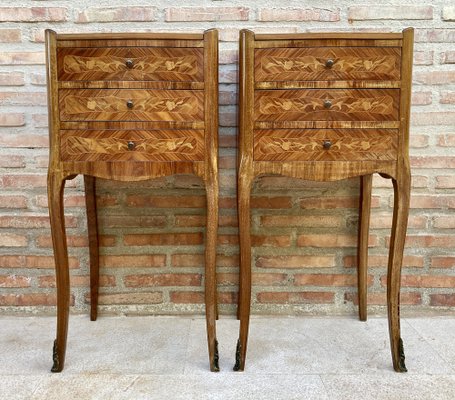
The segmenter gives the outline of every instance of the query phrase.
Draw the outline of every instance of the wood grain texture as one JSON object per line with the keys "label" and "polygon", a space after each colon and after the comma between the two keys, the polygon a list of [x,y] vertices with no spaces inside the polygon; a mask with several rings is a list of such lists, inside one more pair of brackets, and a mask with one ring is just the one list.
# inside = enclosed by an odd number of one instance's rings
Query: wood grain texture
{"label": "wood grain texture", "polygon": [[58,63],[58,76],[60,81],[94,81],[98,80],[107,81],[113,80],[128,81],[146,81],[150,80],[157,81],[203,81],[203,48],[158,48],[148,47],[126,48],[60,48],[57,55]]}
{"label": "wood grain texture", "polygon": [[336,130],[319,130],[315,129],[303,130],[292,130],[281,129],[269,131],[254,130],[254,160],[263,161],[382,161],[397,160],[398,138],[398,132],[394,130],[359,129],[355,130],[342,129]]}
{"label": "wood grain texture", "polygon": [[332,181],[361,176],[362,187],[359,232],[359,260],[358,279],[360,320],[366,319],[366,288],[369,216],[371,204],[371,174],[378,173],[393,180],[395,200],[388,273],[388,292],[389,328],[394,369],[401,372],[406,371],[399,322],[399,299],[401,266],[409,203],[410,177],[408,149],[409,137],[409,120],[412,55],[412,28],[396,34],[341,33],[257,35],[247,29],[240,32],[239,107],[239,140],[238,195],[240,250],[240,284],[238,314],[240,329],[234,370],[244,370],[251,299],[251,281],[250,194],[253,180],[259,175],[277,175],[316,181]]}
{"label": "wood grain texture", "polygon": [[49,110],[50,156],[48,179],[49,202],[57,281],[57,337],[54,348],[54,373],[63,370],[66,349],[69,306],[69,281],[68,258],[64,224],[63,189],[65,181],[79,174],[84,174],[88,223],[90,266],[91,320],[96,320],[99,283],[98,239],[96,221],[96,178],[112,179],[122,181],[138,181],[177,174],[194,174],[204,179],[207,195],[206,263],[205,268],[205,297],[209,362],[211,371],[219,371],[215,324],[217,316],[216,281],[216,249],[218,222],[218,35],[216,30],[210,30],[202,34],[97,34],[57,35],[54,31],[46,30],[46,50]]}
{"label": "wood grain texture", "polygon": [[344,48],[336,47],[328,48],[289,48],[258,49],[255,53],[255,81],[321,81],[359,80],[376,81],[389,80],[393,81],[400,80],[400,48],[383,48],[379,47],[363,48],[350,47]]}

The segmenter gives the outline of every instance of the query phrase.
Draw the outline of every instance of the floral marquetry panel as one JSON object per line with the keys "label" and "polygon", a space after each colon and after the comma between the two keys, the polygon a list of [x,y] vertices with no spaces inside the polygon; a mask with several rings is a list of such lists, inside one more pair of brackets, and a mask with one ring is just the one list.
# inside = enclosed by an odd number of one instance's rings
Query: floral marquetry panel
{"label": "floral marquetry panel", "polygon": [[59,79],[63,81],[72,80],[88,81],[99,80],[120,80],[124,81],[145,80],[159,81],[163,80],[178,81],[203,81],[203,48],[170,48],[134,47],[132,48],[95,48],[91,49],[81,48],[61,48],[58,52],[58,63]]}

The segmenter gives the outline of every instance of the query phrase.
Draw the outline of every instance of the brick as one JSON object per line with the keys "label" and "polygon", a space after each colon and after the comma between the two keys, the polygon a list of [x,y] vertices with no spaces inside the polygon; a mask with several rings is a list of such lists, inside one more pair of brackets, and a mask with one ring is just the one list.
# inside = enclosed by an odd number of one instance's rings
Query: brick
{"label": "brick", "polygon": [[156,21],[157,17],[157,11],[156,7],[149,7],[132,6],[128,7],[113,7],[99,8],[91,7],[81,12],[79,12],[74,23],[85,23],[96,22],[100,23],[111,22],[145,22]]}
{"label": "brick", "polygon": [[451,216],[446,216],[442,217],[435,217],[433,226],[435,227],[433,228],[444,229],[451,229],[455,228],[455,217]]}
{"label": "brick", "polygon": [[232,91],[220,91],[219,96],[219,104],[222,105],[236,105],[237,101],[238,95],[236,92]]}
{"label": "brick", "polygon": [[425,43],[453,43],[455,40],[455,29],[433,29],[429,30],[417,29],[415,32],[415,42],[418,43],[420,42]]}
{"label": "brick", "polygon": [[260,247],[264,246],[269,247],[291,247],[291,239],[289,235],[252,235],[251,239],[251,243],[253,247]]}
{"label": "brick", "polygon": [[32,117],[32,122],[34,127],[37,128],[48,128],[48,115],[46,114],[33,114]]}
{"label": "brick", "polygon": [[344,225],[345,220],[342,216],[324,215],[314,216],[284,215],[286,216],[278,215],[268,215],[264,216],[261,216],[260,221],[261,225],[267,227],[340,227]]}
{"label": "brick", "polygon": [[455,305],[455,294],[430,294],[430,306],[435,306],[454,307]]}
{"label": "brick", "polygon": [[288,278],[287,274],[283,273],[253,273],[252,276],[252,281],[254,285],[263,286],[285,285],[288,282]]}
{"label": "brick", "polygon": [[17,275],[0,275],[0,288],[21,288],[30,287],[30,284],[31,278],[29,277]]}
{"label": "brick", "polygon": [[[239,283],[239,274],[237,273],[232,273],[218,272],[216,276],[217,281],[217,285],[222,286],[229,286],[238,285]],[[258,282],[260,281],[261,277],[256,277],[259,279],[258,281],[254,280],[255,285],[256,284],[260,284]],[[257,276],[254,273],[253,276]]]}
{"label": "brick", "polygon": [[238,120],[238,116],[236,112],[234,111],[226,111],[222,109],[220,109],[219,116],[219,126],[222,127],[233,127],[237,126]]}
{"label": "brick", "polygon": [[446,85],[455,83],[455,71],[430,71],[428,72],[416,72],[413,76],[413,84],[434,85]]}
{"label": "brick", "polygon": [[412,94],[412,98],[411,102],[413,106],[420,105],[428,105],[432,103],[432,92],[413,92]]}
{"label": "brick", "polygon": [[107,268],[125,268],[138,267],[157,268],[166,266],[166,255],[162,254],[156,254],[150,255],[144,254],[146,255],[105,255],[100,257],[100,266]]}
{"label": "brick", "polygon": [[376,5],[378,6],[371,5],[366,6],[353,6],[348,8],[348,21],[377,20],[433,20],[433,7],[429,6],[404,5],[396,6]]}
{"label": "brick", "polygon": [[[328,209],[351,208],[359,208],[359,197],[309,197],[307,198],[303,198],[300,203],[300,207],[303,209]],[[372,197],[372,207],[379,207],[379,202],[377,197]]]}
{"label": "brick", "polygon": [[446,92],[442,92],[440,96],[440,103],[443,104],[455,104],[455,92],[453,91],[444,91]]}
{"label": "brick", "polygon": [[220,49],[219,56],[219,64],[237,64],[238,62],[238,56],[239,54],[237,49]]}
{"label": "brick", "polygon": [[266,209],[273,209],[292,208],[292,198],[287,196],[275,197],[260,196],[256,196],[251,198],[250,206],[257,209],[261,208]]}
{"label": "brick", "polygon": [[422,168],[426,169],[443,168],[443,169],[447,168],[452,169],[450,168],[455,168],[455,157],[448,157],[442,156],[438,157],[428,156],[411,156],[410,159],[412,168]]}
{"label": "brick", "polygon": [[25,159],[23,156],[7,155],[0,155],[0,168],[24,168],[25,166]]}
{"label": "brick", "polygon": [[143,246],[147,245],[160,246],[185,245],[198,245],[203,243],[203,237],[202,233],[163,233],[161,234],[132,234],[124,235],[124,244],[128,246]]}
{"label": "brick", "polygon": [[171,262],[173,267],[202,267],[204,264],[204,255],[202,254],[175,254],[171,256]]}
{"label": "brick", "polygon": [[[2,255],[0,258],[0,268],[15,268],[38,269],[54,269],[55,267],[54,257],[53,256],[19,255]],[[69,269],[75,269],[79,268],[79,260],[74,257],[69,257]]]}
{"label": "brick", "polygon": [[59,22],[66,21],[67,8],[61,7],[0,7],[0,22]]}
{"label": "brick", "polygon": [[[236,84],[238,81],[238,71],[237,69],[227,68],[223,68],[223,66],[221,66],[219,72],[219,83],[224,84]],[[234,118],[234,113],[231,113],[230,119]],[[232,126],[231,120],[229,125],[220,125],[223,126]],[[224,123],[228,117],[226,115]]]}
{"label": "brick", "polygon": [[249,18],[249,9],[244,7],[173,7],[165,9],[165,21],[168,22],[193,21],[209,22],[222,21],[247,21]]}
{"label": "brick", "polygon": [[445,21],[455,21],[455,7],[445,6],[442,10],[442,20]]}
{"label": "brick", "polygon": [[[25,293],[23,294],[0,294],[0,306],[55,306],[57,302],[56,294],[39,293]],[[74,304],[74,296],[71,296],[70,301],[70,305],[73,306]]]}
{"label": "brick", "polygon": [[136,216],[134,215],[105,215],[99,218],[101,226],[108,228],[114,228],[139,227],[143,227],[152,228],[155,227],[162,228],[167,224],[166,216],[160,215],[153,216],[141,215]]}
{"label": "brick", "polygon": [[43,106],[47,105],[47,94],[40,92],[27,93],[23,92],[0,92],[0,105],[29,106]]}
{"label": "brick", "polygon": [[[455,284],[455,276],[429,275],[402,275],[401,280],[401,286],[404,287],[429,288],[453,288]],[[386,276],[381,276],[381,285],[385,287],[386,286],[387,278]]]}
{"label": "brick", "polygon": [[25,247],[28,245],[28,241],[26,236],[22,235],[14,234],[2,233],[0,236],[0,247]]}
{"label": "brick", "polygon": [[[422,302],[422,297],[420,293],[416,292],[403,292],[403,290],[400,294],[400,305],[420,305]],[[377,305],[386,306],[386,293],[384,292],[376,293],[378,292],[367,293],[367,305]],[[345,300],[354,303],[357,307],[358,303],[358,297],[357,293],[345,293]]]}
{"label": "brick", "polygon": [[47,187],[47,180],[45,175],[33,174],[28,175],[5,175],[2,177],[0,177],[0,187],[7,188],[30,188]]}
{"label": "brick", "polygon": [[267,9],[259,9],[258,11],[257,20],[262,22],[283,21],[309,21],[332,22],[340,21],[340,9],[332,9],[314,8],[310,9],[296,8],[271,8]]}
{"label": "brick", "polygon": [[27,208],[27,199],[25,196],[17,195],[18,196],[12,195],[0,195],[0,208],[17,208],[15,209]]}
{"label": "brick", "polygon": [[411,180],[411,187],[414,188],[428,188],[429,184],[429,178],[428,176],[424,176],[414,175]]}
{"label": "brick", "polygon": [[124,283],[126,287],[138,287],[161,286],[200,286],[202,278],[200,274],[146,274],[142,275],[128,275],[124,277]]}
{"label": "brick", "polygon": [[45,56],[44,52],[2,52],[0,55],[0,65],[37,65],[45,63]]}
{"label": "brick", "polygon": [[230,234],[218,234],[217,243],[217,244],[222,245],[238,245],[239,238],[237,234],[233,235],[235,234],[228,235]]}
{"label": "brick", "polygon": [[[298,286],[327,286],[344,287],[357,286],[357,275],[337,274],[295,274],[294,279],[294,284]],[[368,279],[368,284],[371,284],[371,275]]]}
{"label": "brick", "polygon": [[447,51],[442,53],[441,54],[441,64],[455,64],[455,51]]}
{"label": "brick", "polygon": [[46,75],[43,73],[31,73],[29,76],[31,84],[37,86],[46,86]]}
{"label": "brick", "polygon": [[445,147],[455,147],[455,134],[444,134],[438,136],[438,143],[437,141],[438,146]]}
{"label": "brick", "polygon": [[434,52],[432,51],[414,51],[414,65],[417,66],[433,65],[434,61]]}
{"label": "brick", "polygon": [[[90,286],[90,280],[89,276],[85,275],[70,275],[70,283],[71,287],[85,287]],[[38,277],[38,286],[42,288],[51,288],[56,287],[56,279],[54,274],[50,276],[42,276]],[[101,275],[99,277],[99,283],[101,287],[114,287],[116,283],[115,282],[115,276]]]}
{"label": "brick", "polygon": [[450,195],[445,196],[443,195],[415,195],[411,197],[411,202],[410,204],[411,208],[415,208],[420,209],[427,208],[431,209],[433,208],[437,209],[444,208],[452,209],[455,208],[455,195],[450,196]]}
{"label": "brick", "polygon": [[[392,225],[392,214],[376,214],[371,217],[370,222],[370,228],[375,229],[390,229]],[[408,228],[415,229],[426,229],[427,225],[428,218],[425,216],[419,216],[411,215],[408,219]],[[393,199],[390,204],[393,205]]]}
{"label": "brick", "polygon": [[139,195],[129,195],[126,199],[126,204],[131,207],[170,208],[206,208],[206,196],[161,196]]}
{"label": "brick", "polygon": [[8,127],[21,126],[25,125],[25,115],[22,113],[10,113],[6,114],[0,114],[0,127]]}
{"label": "brick", "polygon": [[455,188],[455,176],[437,176],[436,178],[436,182],[435,187],[440,189]]}
{"label": "brick", "polygon": [[[38,215],[30,214],[21,214],[20,216],[0,215],[0,228],[7,228],[30,229],[50,228],[49,216]],[[65,216],[65,223],[66,227],[71,228],[77,227],[77,218],[70,216]]]}
{"label": "brick", "polygon": [[[0,133],[0,144],[2,147],[19,148],[49,148],[49,143],[48,134],[16,134],[4,133],[6,134]],[[47,161],[46,164],[47,167]]]}
{"label": "brick", "polygon": [[[75,247],[88,247],[88,236],[84,235],[67,235],[67,241],[68,247],[74,248]],[[36,240],[37,246],[41,248],[48,248],[52,247],[52,239],[50,235],[40,235]],[[104,246],[103,240],[104,236],[100,236],[100,246]]]}
{"label": "brick", "polygon": [[256,259],[256,267],[261,268],[286,268],[284,269],[293,268],[330,268],[335,266],[335,256],[320,256],[298,255],[292,256],[261,256]]}
{"label": "brick", "polygon": [[433,268],[451,268],[455,267],[455,257],[451,256],[437,256],[431,258],[431,262],[430,267]]}
{"label": "brick", "polygon": [[257,293],[256,298],[259,303],[272,304],[330,304],[334,302],[334,292],[315,292],[309,291],[307,292],[261,292]]}
{"label": "brick", "polygon": [[[163,303],[163,292],[142,292],[138,293],[108,293],[100,294],[97,302],[101,305],[120,305],[143,304],[158,304]],[[89,296],[87,296],[87,302],[89,302]]]}
{"label": "brick", "polygon": [[[455,236],[439,235],[411,235],[406,238],[405,246],[409,248],[431,248],[436,247],[447,248],[451,248],[455,246]],[[387,238],[387,247],[389,244],[391,238]]]}
{"label": "brick", "polygon": [[[21,30],[19,29],[0,29],[0,43],[19,43],[22,41],[22,37]],[[0,15],[1,13],[1,7],[0,9]]]}
{"label": "brick", "polygon": [[203,292],[189,291],[173,291],[169,294],[171,303],[180,304],[203,304],[205,301],[204,294]]}
{"label": "brick", "polygon": [[[424,264],[424,258],[421,256],[416,256],[404,255],[403,260],[403,268],[423,268]],[[387,267],[388,260],[388,256],[384,255],[385,256],[368,255],[368,268],[374,267],[373,268],[377,267],[382,268]],[[345,268],[357,268],[357,256],[347,256],[343,258]]]}
{"label": "brick", "polygon": [[[413,148],[424,148],[429,146],[429,136],[425,135],[420,135],[413,134],[410,138],[410,147]],[[414,175],[412,178],[413,184],[414,184],[415,179]]]}
{"label": "brick", "polygon": [[0,73],[0,86],[23,86],[25,83],[24,77],[24,73],[22,72],[4,72]]}
{"label": "brick", "polygon": [[[298,235],[297,240],[297,246],[304,247],[317,247],[321,248],[330,247],[357,247],[357,235],[337,234],[305,234],[303,235]],[[377,237],[373,235],[369,235],[369,246],[377,246]]]}

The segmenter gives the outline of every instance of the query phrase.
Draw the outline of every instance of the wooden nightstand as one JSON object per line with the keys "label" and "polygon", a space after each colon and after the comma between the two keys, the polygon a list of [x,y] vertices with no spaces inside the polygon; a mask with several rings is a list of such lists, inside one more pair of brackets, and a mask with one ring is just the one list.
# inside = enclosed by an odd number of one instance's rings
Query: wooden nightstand
{"label": "wooden nightstand", "polygon": [[407,29],[400,33],[333,33],[256,35],[245,29],[240,33],[239,144],[238,200],[240,239],[240,290],[238,316],[240,320],[240,335],[237,349],[235,370],[244,370],[248,335],[251,294],[250,195],[253,180],[259,175],[273,174],[317,181],[333,181],[359,176],[361,180],[361,199],[358,258],[359,313],[361,321],[366,319],[366,286],[368,238],[372,177],[373,172],[392,179],[394,190],[394,209],[387,278],[387,300],[392,357],[394,369],[400,372],[406,371],[402,341],[400,335],[399,303],[401,270],[408,215],[410,191],[410,171],[408,149],[412,64],[413,58],[413,29]]}
{"label": "wooden nightstand", "polygon": [[95,320],[97,315],[98,281],[99,271],[95,192],[95,177],[124,181],[138,181],[175,174],[196,174],[202,178],[206,186],[207,212],[205,267],[205,298],[210,370],[218,371],[218,360],[215,324],[217,313],[215,265],[218,218],[218,32],[210,29],[203,34],[151,34],[147,33],[77,34],[59,34],[47,29],[46,38],[50,143],[50,161],[48,175],[49,209],[56,267],[57,291],[57,336],[54,347],[54,363],[51,371],[58,372],[64,367],[70,296],[68,259],[64,220],[63,197],[65,181],[79,174],[84,174],[86,194],[90,258],[91,320]]}

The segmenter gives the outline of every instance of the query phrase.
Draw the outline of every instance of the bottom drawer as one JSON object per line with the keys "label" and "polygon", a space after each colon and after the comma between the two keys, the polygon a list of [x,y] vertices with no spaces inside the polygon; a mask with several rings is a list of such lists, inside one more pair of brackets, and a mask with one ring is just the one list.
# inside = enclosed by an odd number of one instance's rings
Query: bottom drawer
{"label": "bottom drawer", "polygon": [[179,130],[135,131],[129,130],[125,131],[107,130],[61,130],[60,153],[61,161],[106,161],[111,162],[134,161],[159,161],[163,162],[180,161],[202,161],[204,157],[203,147],[204,139],[204,130]]}
{"label": "bottom drawer", "polygon": [[392,161],[397,159],[398,137],[398,130],[390,129],[323,129],[317,130],[284,129],[280,130],[254,130],[254,160],[261,161]]}

